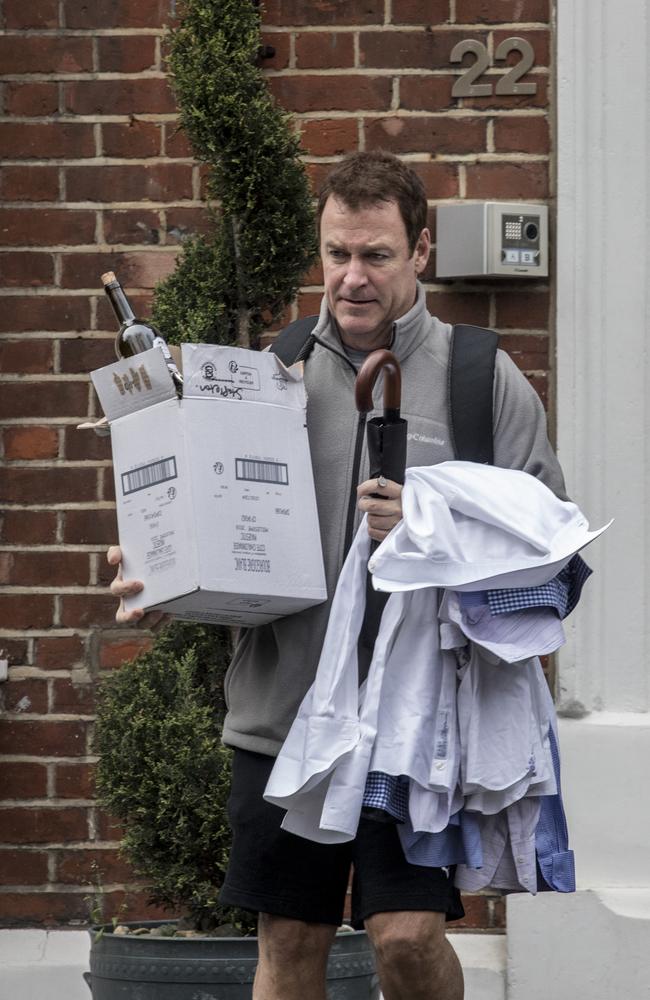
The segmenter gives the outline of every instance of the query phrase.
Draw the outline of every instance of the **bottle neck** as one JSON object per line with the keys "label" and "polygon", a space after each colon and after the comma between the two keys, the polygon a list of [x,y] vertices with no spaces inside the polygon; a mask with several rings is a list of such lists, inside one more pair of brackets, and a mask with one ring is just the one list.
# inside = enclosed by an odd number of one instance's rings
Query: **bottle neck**
{"label": "bottle neck", "polygon": [[120,324],[132,322],[136,317],[134,312],[124,291],[118,282],[113,282],[105,286],[105,290],[115,314]]}

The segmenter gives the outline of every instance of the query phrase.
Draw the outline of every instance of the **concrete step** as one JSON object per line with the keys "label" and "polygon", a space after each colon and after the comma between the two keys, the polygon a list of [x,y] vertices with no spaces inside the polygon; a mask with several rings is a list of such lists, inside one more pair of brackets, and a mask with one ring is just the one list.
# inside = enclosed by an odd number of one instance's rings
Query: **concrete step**
{"label": "concrete step", "polygon": [[[90,940],[87,931],[81,930],[0,929],[0,1000],[90,1000],[90,992],[81,974],[88,969]],[[506,935],[472,934],[449,934],[463,967],[466,986],[465,1000],[505,1000]]]}

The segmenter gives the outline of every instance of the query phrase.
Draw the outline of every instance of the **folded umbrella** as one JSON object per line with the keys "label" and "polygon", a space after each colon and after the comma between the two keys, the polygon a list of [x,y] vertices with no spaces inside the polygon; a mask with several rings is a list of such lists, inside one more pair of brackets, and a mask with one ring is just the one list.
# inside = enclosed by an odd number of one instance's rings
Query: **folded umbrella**
{"label": "folded umbrella", "polygon": [[[383,416],[367,420],[367,437],[370,479],[383,477],[403,485],[405,477],[407,437],[407,421],[400,417],[401,395],[401,372],[398,360],[393,353],[384,348],[370,353],[358,373],[355,385],[355,399],[357,410],[361,413],[369,413],[374,408],[373,389],[381,372],[384,376],[383,395]],[[377,591],[373,587],[371,574],[367,571],[365,610],[357,645],[359,680],[363,680],[369,668],[382,616],[388,595]],[[396,823],[395,817],[382,808],[364,807],[361,814],[366,818],[381,822]],[[372,541],[371,552],[377,547],[378,542]],[[375,493],[374,497],[381,497],[381,493]]]}
{"label": "folded umbrella", "polygon": [[370,472],[370,478],[383,477],[403,485],[406,462],[407,421],[400,417],[401,393],[401,373],[399,363],[393,353],[385,349],[371,352],[359,371],[355,385],[355,399],[358,412],[369,413],[374,407],[372,392],[380,373],[384,373],[383,401],[384,405],[383,417],[372,418],[367,423],[367,436]]}

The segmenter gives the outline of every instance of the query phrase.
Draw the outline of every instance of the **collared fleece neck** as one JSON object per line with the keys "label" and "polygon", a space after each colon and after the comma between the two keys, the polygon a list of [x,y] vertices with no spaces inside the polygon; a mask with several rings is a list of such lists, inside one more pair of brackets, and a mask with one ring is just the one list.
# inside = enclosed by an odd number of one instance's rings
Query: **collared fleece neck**
{"label": "collared fleece neck", "polygon": [[[400,362],[406,359],[426,338],[429,332],[432,320],[426,310],[426,294],[422,284],[417,281],[417,294],[415,303],[408,312],[394,322],[391,340],[390,349],[397,357]],[[337,325],[328,307],[327,298],[324,294],[321,304],[318,322],[312,334],[325,346],[341,354],[345,352]]]}

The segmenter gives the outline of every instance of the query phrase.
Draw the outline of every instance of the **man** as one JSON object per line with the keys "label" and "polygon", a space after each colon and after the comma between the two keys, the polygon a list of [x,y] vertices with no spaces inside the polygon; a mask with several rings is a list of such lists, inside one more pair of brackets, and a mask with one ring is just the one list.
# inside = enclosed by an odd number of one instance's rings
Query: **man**
{"label": "man", "polygon": [[[329,611],[330,602],[261,627],[243,632],[226,679],[227,714],[223,740],[235,749],[230,813],[234,843],[221,901],[259,912],[260,960],[254,988],[254,1000],[324,1000],[326,960],[342,911],[350,867],[353,863],[352,914],[356,926],[365,926],[376,951],[384,1000],[462,1000],[463,986],[461,967],[445,936],[445,921],[464,915],[451,871],[406,864],[394,826],[362,817],[356,841],[340,845],[315,844],[280,830],[282,811],[261,798],[271,767],[302,699],[314,678]],[[370,535],[380,542],[401,518],[400,486],[389,481],[377,499],[378,480],[368,480],[363,423],[354,409],[355,372],[370,351],[389,346],[401,362],[403,383],[402,412],[409,424],[408,465],[428,465],[453,458],[447,415],[447,368],[450,328],[427,313],[424,291],[418,281],[431,253],[425,192],[415,172],[389,153],[360,153],[349,156],[333,170],[320,195],[318,213],[325,293],[305,371],[308,400],[307,419],[330,601],[360,514],[367,512]],[[544,411],[537,396],[507,356],[498,351],[494,396],[495,464],[532,472],[558,493],[563,493],[562,476],[546,436]],[[143,589],[138,581],[121,581],[119,574],[111,589],[118,597]],[[119,613],[118,621],[136,621],[143,612]],[[109,550],[109,562],[120,564],[119,548]]]}

